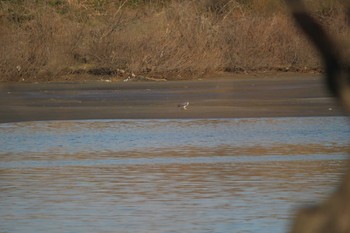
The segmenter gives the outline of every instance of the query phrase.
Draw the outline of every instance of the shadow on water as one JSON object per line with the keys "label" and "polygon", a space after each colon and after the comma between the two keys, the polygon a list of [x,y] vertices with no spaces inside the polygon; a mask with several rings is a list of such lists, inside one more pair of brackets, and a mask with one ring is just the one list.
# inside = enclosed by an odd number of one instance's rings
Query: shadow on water
{"label": "shadow on water", "polygon": [[337,183],[346,166],[347,139],[350,133],[345,117],[310,117],[303,118],[222,119],[196,120],[139,120],[87,121],[58,121],[0,124],[0,232],[200,232],[283,232],[289,224],[288,220],[296,207],[325,197]]}

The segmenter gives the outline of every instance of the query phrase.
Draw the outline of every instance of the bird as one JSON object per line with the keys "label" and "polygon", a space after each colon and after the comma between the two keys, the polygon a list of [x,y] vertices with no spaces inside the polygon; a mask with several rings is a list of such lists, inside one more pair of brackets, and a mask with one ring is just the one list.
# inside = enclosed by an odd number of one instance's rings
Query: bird
{"label": "bird", "polygon": [[180,104],[178,104],[178,107],[180,107],[184,109],[185,110],[187,110],[188,105],[189,107],[189,102],[187,101],[188,102],[184,102]]}

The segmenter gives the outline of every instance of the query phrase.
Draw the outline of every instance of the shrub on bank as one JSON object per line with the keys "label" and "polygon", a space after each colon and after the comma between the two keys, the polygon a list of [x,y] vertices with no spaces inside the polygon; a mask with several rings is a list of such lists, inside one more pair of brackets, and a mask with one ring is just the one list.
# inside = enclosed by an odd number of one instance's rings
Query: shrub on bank
{"label": "shrub on bank", "polygon": [[[208,0],[186,1],[156,0],[126,0],[122,1],[102,0],[43,0],[39,1],[1,0],[0,5],[0,72],[0,81],[41,81],[60,80],[89,73],[95,75],[122,76],[126,74],[134,74],[159,78],[177,79],[193,77],[219,71],[244,72],[268,70],[299,71],[320,70],[321,65],[313,49],[294,26],[282,1],[276,0],[262,0],[234,1],[224,0],[218,1]],[[329,0],[325,1],[309,1],[308,3],[315,16],[321,19],[332,32],[344,44],[348,43],[350,33],[346,26],[347,20],[340,1]]]}

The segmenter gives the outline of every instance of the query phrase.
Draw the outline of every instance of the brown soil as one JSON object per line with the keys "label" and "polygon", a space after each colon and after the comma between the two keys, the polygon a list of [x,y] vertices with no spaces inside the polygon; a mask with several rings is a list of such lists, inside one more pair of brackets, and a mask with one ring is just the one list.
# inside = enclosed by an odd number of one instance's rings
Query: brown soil
{"label": "brown soil", "polygon": [[[261,75],[257,76],[249,75],[238,77],[232,77],[229,73],[202,80],[155,82],[136,81],[96,82],[28,84],[0,84],[0,122],[10,122],[40,120],[105,119],[123,119],[182,118],[228,118],[263,117],[324,116],[343,115],[338,105],[325,89],[321,77],[312,75],[288,74]],[[186,111],[177,105],[186,101],[190,102]]]}

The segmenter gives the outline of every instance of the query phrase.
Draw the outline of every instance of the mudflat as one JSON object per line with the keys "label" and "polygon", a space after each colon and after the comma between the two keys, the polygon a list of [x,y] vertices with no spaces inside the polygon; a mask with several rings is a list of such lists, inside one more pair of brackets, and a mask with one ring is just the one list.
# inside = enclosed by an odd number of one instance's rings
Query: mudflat
{"label": "mudflat", "polygon": [[[177,118],[234,118],[257,117],[282,117],[305,116],[328,116],[343,115],[340,107],[326,89],[321,75],[278,75],[259,77],[246,75],[241,77],[220,76],[202,80],[155,82],[100,82],[17,84],[0,84],[0,122],[36,121],[43,120],[109,119],[143,119],[162,118],[166,119]],[[190,102],[186,110],[178,105],[184,102]]]}

